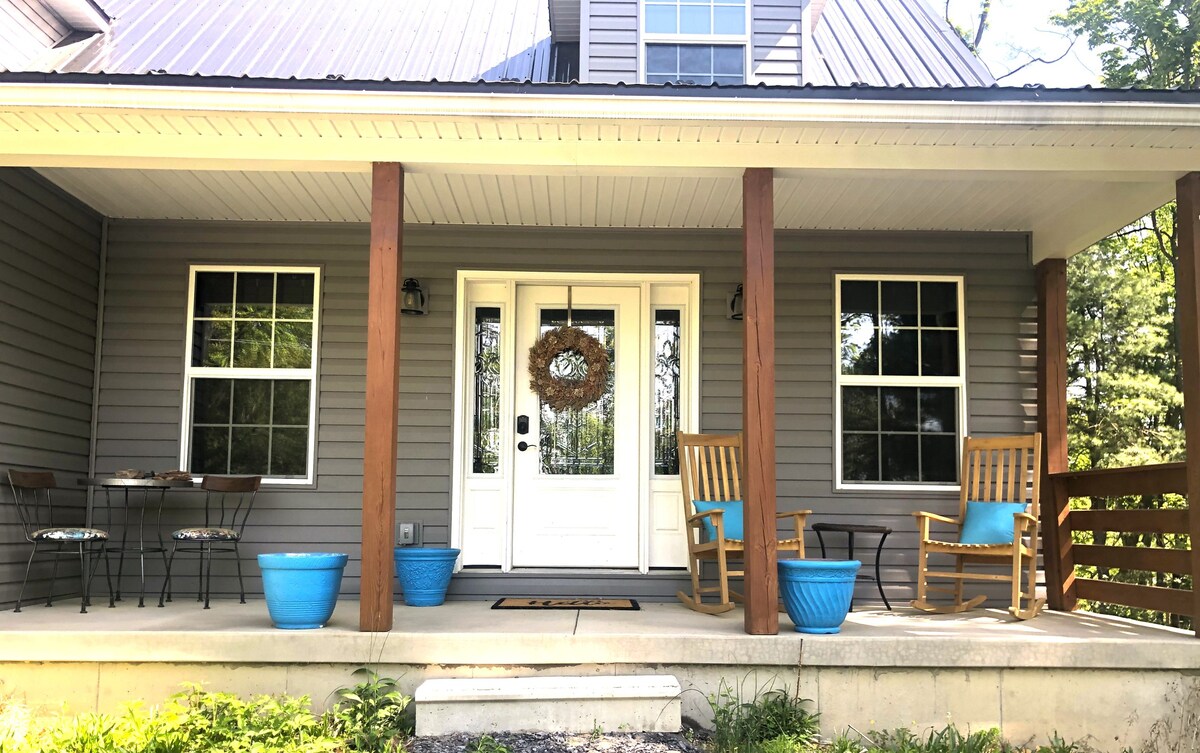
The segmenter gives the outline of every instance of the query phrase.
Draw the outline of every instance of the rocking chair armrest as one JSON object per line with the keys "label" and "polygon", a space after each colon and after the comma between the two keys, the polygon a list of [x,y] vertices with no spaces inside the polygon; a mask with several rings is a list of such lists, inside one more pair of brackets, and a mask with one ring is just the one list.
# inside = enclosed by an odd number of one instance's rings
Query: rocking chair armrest
{"label": "rocking chair armrest", "polygon": [[929,512],[917,511],[912,513],[913,516],[919,519],[926,519],[956,525],[960,524],[960,520],[957,518],[953,518]]}
{"label": "rocking chair armrest", "polygon": [[795,537],[802,538],[807,516],[812,514],[812,510],[797,510],[795,511],[785,511],[776,513],[776,520],[792,519],[795,531]]}
{"label": "rocking chair armrest", "polygon": [[714,524],[722,519],[724,513],[723,509],[718,508],[713,510],[702,512],[692,514],[686,518],[686,522],[690,524],[699,523],[703,518],[710,517],[712,518]]}
{"label": "rocking chair armrest", "polygon": [[1014,513],[1014,525],[1024,528],[1030,525],[1036,526],[1039,520],[1029,513]]}

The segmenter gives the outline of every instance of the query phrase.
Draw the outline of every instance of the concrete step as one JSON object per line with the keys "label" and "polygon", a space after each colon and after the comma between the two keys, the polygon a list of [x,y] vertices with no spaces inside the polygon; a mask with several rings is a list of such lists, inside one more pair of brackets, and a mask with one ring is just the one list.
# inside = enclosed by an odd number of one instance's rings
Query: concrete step
{"label": "concrete step", "polygon": [[426,680],[416,689],[416,734],[426,736],[464,732],[473,733],[528,732],[534,731],[587,733],[599,729],[605,732],[632,731],[678,732],[681,728],[681,687],[677,678],[667,675],[481,678],[450,678]]}

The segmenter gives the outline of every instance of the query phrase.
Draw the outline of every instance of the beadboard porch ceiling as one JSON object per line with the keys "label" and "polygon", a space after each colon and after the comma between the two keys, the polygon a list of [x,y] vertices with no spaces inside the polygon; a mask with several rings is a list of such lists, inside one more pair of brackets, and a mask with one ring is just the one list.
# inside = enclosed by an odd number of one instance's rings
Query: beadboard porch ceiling
{"label": "beadboard porch ceiling", "polygon": [[[1094,173],[1013,171],[843,170],[777,170],[775,218],[777,228],[789,230],[926,231],[1032,231],[1035,248],[1073,254],[1116,227],[1170,200],[1173,190],[1172,175],[1121,173],[1098,178]],[[728,168],[670,172],[632,169],[552,170],[501,169],[484,173],[415,165],[406,173],[406,220],[413,223],[560,227],[739,228],[742,220],[740,171]],[[130,219],[369,222],[370,172],[261,171],[42,167],[38,172],[108,217]]]}

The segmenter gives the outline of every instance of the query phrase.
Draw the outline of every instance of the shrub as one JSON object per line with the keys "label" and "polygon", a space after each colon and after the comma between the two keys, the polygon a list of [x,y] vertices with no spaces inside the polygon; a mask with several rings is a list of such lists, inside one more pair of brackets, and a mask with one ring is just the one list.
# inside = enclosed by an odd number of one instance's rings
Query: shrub
{"label": "shrub", "polygon": [[399,692],[397,679],[381,677],[370,669],[362,668],[354,674],[365,678],[356,685],[335,691],[337,703],[325,716],[331,732],[344,739],[352,750],[368,753],[396,753],[404,750],[404,742],[412,733],[412,726],[405,713],[412,699]]}
{"label": "shrub", "polygon": [[345,749],[342,741],[328,735],[325,724],[310,711],[308,697],[259,696],[247,701],[230,694],[207,692],[195,685],[174,696],[160,709],[146,709],[142,704],[131,704],[118,716],[91,713],[55,721],[43,729],[35,730],[23,741],[12,744],[0,742],[1,753],[190,753],[333,753]]}

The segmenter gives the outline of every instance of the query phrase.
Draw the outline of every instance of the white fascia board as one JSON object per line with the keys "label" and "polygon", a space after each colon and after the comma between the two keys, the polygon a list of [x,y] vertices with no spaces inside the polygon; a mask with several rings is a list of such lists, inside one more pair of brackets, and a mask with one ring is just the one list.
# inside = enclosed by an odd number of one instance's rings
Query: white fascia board
{"label": "white fascia board", "polygon": [[404,92],[104,85],[0,83],[0,107],[67,107],[74,110],[93,109],[176,111],[193,115],[224,113],[373,115],[451,118],[533,118],[545,121],[594,120],[643,123],[692,121],[715,125],[781,123],[802,124],[948,125],[1038,127],[1043,126],[1200,128],[1200,104],[1142,103],[879,101],[831,99],[779,99],[694,97],[622,96],[582,94],[556,95],[513,93]]}

